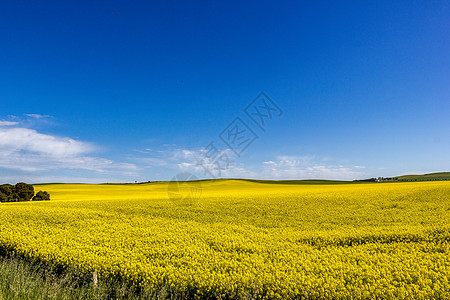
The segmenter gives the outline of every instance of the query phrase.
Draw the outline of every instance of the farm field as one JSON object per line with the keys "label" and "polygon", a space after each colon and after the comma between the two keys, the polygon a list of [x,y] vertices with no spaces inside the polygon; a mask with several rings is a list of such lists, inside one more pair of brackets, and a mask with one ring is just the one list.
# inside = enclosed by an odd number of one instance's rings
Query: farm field
{"label": "farm field", "polygon": [[296,298],[353,299],[379,298],[394,299],[450,299],[450,181],[335,184],[270,184],[239,180],[202,181],[202,195],[191,205],[177,205],[167,198],[167,183],[116,185],[58,184],[34,186],[36,190],[47,190],[53,199],[45,202],[0,203],[0,246],[4,250],[83,269],[87,272],[97,271],[100,278],[119,276],[147,289],[164,292],[175,297],[195,298],[276,299]]}

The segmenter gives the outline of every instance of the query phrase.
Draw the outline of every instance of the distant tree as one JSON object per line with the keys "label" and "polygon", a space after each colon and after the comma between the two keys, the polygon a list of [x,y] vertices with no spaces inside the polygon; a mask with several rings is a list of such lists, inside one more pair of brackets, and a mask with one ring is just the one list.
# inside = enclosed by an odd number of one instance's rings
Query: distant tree
{"label": "distant tree", "polygon": [[44,191],[40,191],[35,195],[34,191],[34,187],[32,185],[21,182],[15,185],[7,184],[0,185],[0,202],[11,202],[28,201],[32,200],[35,201],[50,200],[50,196],[48,192]]}
{"label": "distant tree", "polygon": [[15,185],[15,193],[17,194],[18,200],[19,201],[30,201],[34,195],[34,187],[31,185],[21,182],[20,182]]}
{"label": "distant tree", "polygon": [[9,202],[9,197],[3,193],[1,191],[0,193],[0,202]]}
{"label": "distant tree", "polygon": [[0,202],[7,202],[16,201],[13,199],[17,197],[15,197],[15,188],[13,185],[7,184],[2,184],[4,185],[0,185]]}
{"label": "distant tree", "polygon": [[44,191],[39,191],[32,199],[32,201],[39,201],[50,200],[50,196],[48,192]]}
{"label": "distant tree", "polygon": [[0,185],[0,192],[4,194],[9,196],[10,195],[12,194],[14,190],[14,186],[10,184],[2,184],[4,185]]}

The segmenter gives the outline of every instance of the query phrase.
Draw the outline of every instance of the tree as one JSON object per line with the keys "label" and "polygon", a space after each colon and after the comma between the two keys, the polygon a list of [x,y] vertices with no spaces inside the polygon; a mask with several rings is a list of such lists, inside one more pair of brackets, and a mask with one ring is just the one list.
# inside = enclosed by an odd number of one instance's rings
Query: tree
{"label": "tree", "polygon": [[50,196],[48,192],[44,191],[39,191],[32,199],[32,201],[37,201],[50,200]]}
{"label": "tree", "polygon": [[21,182],[15,185],[7,184],[0,185],[0,202],[11,202],[28,201],[33,200],[35,201],[50,200],[50,196],[48,192],[43,191],[39,191],[35,197],[34,188],[32,185]]}
{"label": "tree", "polygon": [[4,194],[9,196],[12,195],[14,188],[14,186],[10,184],[2,184],[4,185],[0,185],[0,192]]}
{"label": "tree", "polygon": [[34,187],[31,185],[21,182],[20,182],[15,185],[15,193],[17,194],[18,200],[19,201],[30,201],[34,195]]}
{"label": "tree", "polygon": [[4,185],[0,185],[0,202],[9,202],[14,201],[15,188],[13,185],[7,184],[2,184]]}
{"label": "tree", "polygon": [[1,191],[0,194],[0,202],[7,202],[9,201],[9,197],[3,193]]}

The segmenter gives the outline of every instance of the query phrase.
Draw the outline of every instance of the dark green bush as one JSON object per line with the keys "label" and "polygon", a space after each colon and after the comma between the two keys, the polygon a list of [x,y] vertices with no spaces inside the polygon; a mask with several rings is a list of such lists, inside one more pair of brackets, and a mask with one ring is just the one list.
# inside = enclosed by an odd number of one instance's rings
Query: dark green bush
{"label": "dark green bush", "polygon": [[7,196],[11,196],[13,194],[14,190],[14,186],[10,184],[2,184],[4,185],[0,185],[0,193],[2,193],[6,195]]}
{"label": "dark green bush", "polygon": [[32,201],[37,201],[50,200],[50,196],[48,192],[44,191],[39,191],[32,199]]}
{"label": "dark green bush", "polygon": [[7,184],[0,185],[0,202],[11,202],[28,201],[33,200],[35,201],[50,200],[50,196],[48,192],[40,191],[35,195],[34,191],[34,187],[32,185],[21,182],[15,185]]}
{"label": "dark green bush", "polygon": [[17,201],[30,201],[34,195],[34,187],[31,185],[21,182],[20,182],[15,185],[15,192],[17,195],[19,200]]}
{"label": "dark green bush", "polygon": [[2,184],[4,185],[0,185],[0,202],[9,202],[14,201],[15,188],[13,185],[7,184]]}
{"label": "dark green bush", "polygon": [[7,202],[9,201],[9,197],[3,193],[1,191],[0,194],[0,202]]}

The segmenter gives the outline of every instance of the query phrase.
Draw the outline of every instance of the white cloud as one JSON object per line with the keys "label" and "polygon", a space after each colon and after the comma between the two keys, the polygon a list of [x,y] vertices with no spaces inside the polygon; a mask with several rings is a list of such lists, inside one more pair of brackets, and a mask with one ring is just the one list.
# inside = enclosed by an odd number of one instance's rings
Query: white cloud
{"label": "white cloud", "polygon": [[[231,150],[227,149],[223,151],[231,158],[231,163],[219,173],[217,170],[217,164],[209,160],[202,160],[201,166],[195,159],[195,157],[200,158],[205,152],[205,150],[197,150],[179,149],[174,151],[171,158],[179,169],[184,172],[190,172],[195,173],[200,177],[204,177],[208,178],[212,174],[217,177],[227,178],[244,178],[267,179],[322,179],[351,180],[364,177],[364,173],[360,172],[363,166],[346,166],[338,164],[333,164],[327,159],[322,159],[312,156],[279,156],[274,159],[261,162],[262,163],[250,166],[240,162],[238,158],[233,155]],[[209,171],[209,175],[205,168]]]}
{"label": "white cloud", "polygon": [[31,172],[62,169],[76,169],[92,171],[96,173],[104,173],[122,175],[132,175],[137,169],[136,165],[125,163],[118,163],[108,159],[88,155],[96,149],[93,145],[66,137],[61,137],[40,133],[35,130],[26,128],[0,128],[0,168],[4,168]]}
{"label": "white cloud", "polygon": [[64,156],[78,155],[90,152],[94,149],[91,145],[68,138],[51,136],[51,135],[42,134],[34,130],[25,128],[0,128],[0,149],[7,151],[17,152],[18,150],[23,151],[28,151],[45,155],[50,155],[59,157]]}
{"label": "white cloud", "polygon": [[266,162],[265,166],[262,169],[262,177],[276,179],[325,179],[346,180],[350,180],[359,178],[363,175],[359,170],[354,170],[362,168],[361,166],[355,167],[348,167],[341,165],[337,165],[325,164],[317,161],[314,157],[308,156],[280,156],[274,161]]}
{"label": "white cloud", "polygon": [[48,115],[34,114],[33,114],[26,114],[26,116],[33,118],[40,119],[44,118],[48,118],[52,116]]}
{"label": "white cloud", "polygon": [[[364,178],[366,175],[364,166],[352,165],[345,165],[334,163],[332,159],[327,157],[307,156],[279,156],[256,163],[249,164],[235,155],[231,149],[220,149],[221,153],[226,155],[229,159],[228,166],[224,161],[220,161],[222,169],[219,171],[218,166],[215,160],[220,154],[212,160],[207,158],[215,153],[200,148],[192,149],[175,148],[177,149],[159,150],[153,151],[151,157],[139,156],[131,157],[136,163],[144,168],[151,168],[154,175],[158,170],[167,175],[175,174],[181,172],[187,172],[195,174],[198,178],[238,178],[271,179],[277,180],[286,179],[323,179],[350,180]],[[134,151],[136,152],[151,155],[140,151]]]}
{"label": "white cloud", "polygon": [[14,126],[19,124],[18,122],[6,121],[0,121],[0,126]]}
{"label": "white cloud", "polygon": [[151,152],[152,151],[154,150],[150,149],[142,149],[144,150],[138,149],[133,149],[133,151],[144,154],[147,154]]}

